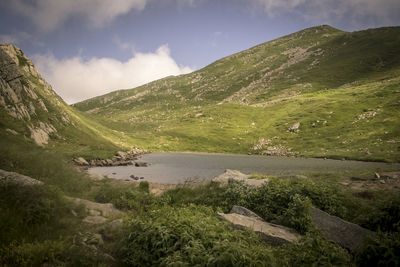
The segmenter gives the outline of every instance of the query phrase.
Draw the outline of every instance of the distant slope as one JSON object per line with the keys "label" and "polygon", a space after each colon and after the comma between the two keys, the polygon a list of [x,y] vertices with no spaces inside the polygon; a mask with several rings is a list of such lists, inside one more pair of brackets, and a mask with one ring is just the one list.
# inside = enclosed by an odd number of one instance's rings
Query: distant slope
{"label": "distant slope", "polygon": [[40,75],[32,63],[23,53],[20,49],[12,45],[0,44],[0,130],[2,153],[10,143],[20,143],[23,148],[23,143],[35,143],[40,146],[72,156],[81,155],[92,157],[108,154],[126,145],[126,141],[121,134],[116,133],[95,122],[68,105],[53,91],[51,87]]}
{"label": "distant slope", "polygon": [[[196,72],[176,77],[168,77],[131,90],[122,90],[81,102],[73,106],[99,119],[108,127],[123,132],[138,144],[148,149],[159,150],[175,150],[298,155],[309,156],[394,161],[400,161],[400,90],[400,27],[390,27],[347,33],[328,26],[317,26],[257,46],[222,59]],[[299,122],[299,130],[287,130]]]}

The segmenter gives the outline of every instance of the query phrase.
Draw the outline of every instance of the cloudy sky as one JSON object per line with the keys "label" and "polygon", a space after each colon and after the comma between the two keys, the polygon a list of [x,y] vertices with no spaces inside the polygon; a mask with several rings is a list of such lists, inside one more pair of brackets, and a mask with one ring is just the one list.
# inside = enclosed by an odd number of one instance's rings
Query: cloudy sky
{"label": "cloudy sky", "polygon": [[55,91],[69,103],[73,103],[118,89],[132,88],[162,77],[187,73],[205,66],[220,58],[272,39],[312,26],[326,24],[347,31],[353,31],[384,26],[400,26],[400,0],[394,0],[0,0],[0,43],[12,43],[20,47],[33,61],[45,78],[52,84]]}

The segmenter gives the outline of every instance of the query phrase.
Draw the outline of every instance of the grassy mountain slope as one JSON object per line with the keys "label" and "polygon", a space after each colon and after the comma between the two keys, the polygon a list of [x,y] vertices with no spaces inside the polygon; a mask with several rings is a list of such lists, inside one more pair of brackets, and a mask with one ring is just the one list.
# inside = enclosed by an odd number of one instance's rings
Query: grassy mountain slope
{"label": "grassy mountain slope", "polygon": [[[81,102],[73,106],[100,120],[106,126],[124,133],[142,147],[153,150],[171,150],[298,155],[318,157],[348,158],[370,160],[400,161],[399,87],[400,83],[400,27],[389,27],[350,33],[341,31],[328,26],[317,26],[271,41],[219,60],[200,70],[186,75],[165,78],[134,89],[117,91]],[[296,123],[300,123],[298,131],[292,132],[287,131]]]}

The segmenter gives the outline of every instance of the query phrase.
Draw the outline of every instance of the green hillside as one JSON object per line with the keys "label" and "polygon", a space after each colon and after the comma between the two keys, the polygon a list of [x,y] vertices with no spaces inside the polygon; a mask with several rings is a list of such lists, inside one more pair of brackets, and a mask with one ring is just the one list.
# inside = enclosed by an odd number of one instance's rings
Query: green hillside
{"label": "green hillside", "polygon": [[[120,150],[136,145],[153,150],[176,150],[293,155],[399,161],[400,70],[399,66],[400,28],[384,28],[347,34],[326,25],[302,31],[255,47],[223,59],[191,74],[163,79],[134,89],[115,92],[69,106],[57,95],[18,47],[0,44],[0,266],[233,266],[396,266],[399,262],[400,235],[399,231],[400,201],[398,172],[391,172],[397,165],[373,172],[365,170],[350,172],[340,170],[336,173],[313,173],[308,176],[279,177],[263,174],[250,175],[256,179],[268,178],[268,182],[257,188],[241,182],[230,182],[225,185],[207,183],[198,185],[182,184],[175,187],[151,183],[92,177],[72,163],[72,157],[105,158]],[[250,229],[239,230],[218,218],[220,212],[229,213],[234,205],[248,207],[269,222],[293,228],[301,234],[299,241],[281,246],[271,245]],[[312,222],[312,206],[375,232],[358,251],[349,251],[324,236]]]}
{"label": "green hillside", "polygon": [[[186,75],[165,78],[134,89],[117,91],[78,103],[73,106],[91,115],[107,127],[123,133],[141,147],[152,150],[251,153],[274,155],[297,155],[310,157],[348,158],[366,160],[400,161],[400,105],[400,27],[389,27],[349,33],[326,26],[317,26],[254,47],[219,60],[200,70]],[[288,130],[297,123],[298,129]]]}

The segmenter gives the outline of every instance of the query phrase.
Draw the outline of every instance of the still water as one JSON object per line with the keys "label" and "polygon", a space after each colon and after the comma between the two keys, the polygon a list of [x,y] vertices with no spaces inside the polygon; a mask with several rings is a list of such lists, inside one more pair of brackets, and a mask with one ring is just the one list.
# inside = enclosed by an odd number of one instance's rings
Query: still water
{"label": "still water", "polygon": [[400,170],[400,163],[392,164],[373,162],[330,160],[310,158],[270,157],[265,156],[224,154],[194,153],[154,152],[143,156],[140,160],[151,164],[147,167],[124,166],[106,167],[95,167],[89,169],[89,173],[117,179],[130,179],[131,174],[138,177],[144,177],[143,181],[172,184],[183,183],[189,180],[203,181],[208,180],[224,172],[225,169],[229,169],[238,170],[247,174],[255,173],[275,175],[279,176],[308,175],[315,173],[336,173],[344,172],[350,173],[354,171],[371,171],[371,173],[382,170]]}

